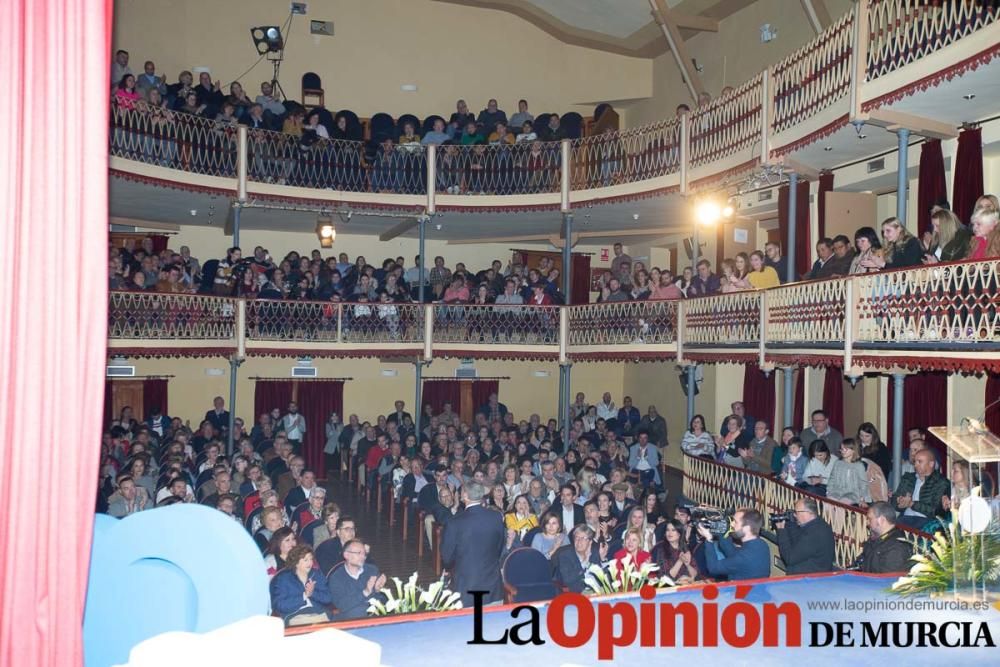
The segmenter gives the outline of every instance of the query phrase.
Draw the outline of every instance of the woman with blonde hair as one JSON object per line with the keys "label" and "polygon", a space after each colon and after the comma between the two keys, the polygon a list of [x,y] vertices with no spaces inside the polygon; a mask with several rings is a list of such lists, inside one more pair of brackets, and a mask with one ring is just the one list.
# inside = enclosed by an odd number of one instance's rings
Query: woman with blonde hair
{"label": "woman with blonde hair", "polygon": [[972,234],[961,222],[955,214],[946,209],[941,209],[930,215],[933,229],[931,246],[923,260],[923,264],[934,264],[940,262],[957,261],[963,259],[968,252]]}
{"label": "woman with blonde hair", "polygon": [[998,210],[985,207],[976,210],[972,217],[972,231],[973,235],[965,259],[973,261],[982,260],[1000,257],[1000,228],[998,228]]}
{"label": "woman with blonde hair", "polygon": [[920,265],[924,254],[922,245],[919,240],[906,230],[901,221],[895,217],[891,217],[882,222],[882,235],[885,242],[885,254],[881,257],[874,255],[860,262],[860,266],[880,270],[888,270],[897,269]]}

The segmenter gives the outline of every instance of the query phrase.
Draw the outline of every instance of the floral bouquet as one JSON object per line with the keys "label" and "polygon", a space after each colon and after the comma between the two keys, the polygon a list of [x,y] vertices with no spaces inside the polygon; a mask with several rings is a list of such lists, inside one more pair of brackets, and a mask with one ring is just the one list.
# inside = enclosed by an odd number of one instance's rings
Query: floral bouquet
{"label": "floral bouquet", "polygon": [[1000,543],[994,535],[964,535],[952,523],[946,531],[941,531],[935,534],[929,548],[923,553],[916,553],[911,559],[914,563],[907,575],[900,578],[891,586],[891,592],[903,596],[938,594],[957,590],[967,586],[982,586],[1000,582]]}
{"label": "floral bouquet", "polygon": [[585,585],[595,594],[607,594],[631,592],[639,591],[643,586],[651,586],[655,588],[662,588],[676,586],[675,582],[666,575],[658,576],[659,567],[651,562],[647,562],[637,568],[631,555],[627,555],[620,561],[616,559],[611,561],[606,565],[591,565],[585,576]]}
{"label": "floral bouquet", "polygon": [[417,585],[417,574],[415,571],[405,584],[397,577],[391,578],[396,591],[386,587],[382,592],[386,599],[384,603],[375,597],[371,601],[366,613],[372,616],[383,616],[416,612],[439,611],[448,611],[462,608],[460,593],[445,589],[443,577],[428,588],[424,590]]}

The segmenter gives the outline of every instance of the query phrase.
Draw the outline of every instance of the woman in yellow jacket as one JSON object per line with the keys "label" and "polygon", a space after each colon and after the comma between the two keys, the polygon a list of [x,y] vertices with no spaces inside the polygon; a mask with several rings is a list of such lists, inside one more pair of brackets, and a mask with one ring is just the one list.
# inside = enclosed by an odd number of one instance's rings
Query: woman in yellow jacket
{"label": "woman in yellow jacket", "polygon": [[751,269],[747,274],[746,279],[754,289],[765,289],[780,286],[780,281],[779,276],[773,267],[765,265],[765,258],[763,253],[759,250],[751,253],[750,258]]}
{"label": "woman in yellow jacket", "polygon": [[531,507],[527,497],[524,495],[519,495],[515,500],[513,506],[513,511],[505,514],[505,525],[508,530],[517,533],[518,538],[522,538],[530,530],[538,526],[538,519],[536,515],[531,512]]}

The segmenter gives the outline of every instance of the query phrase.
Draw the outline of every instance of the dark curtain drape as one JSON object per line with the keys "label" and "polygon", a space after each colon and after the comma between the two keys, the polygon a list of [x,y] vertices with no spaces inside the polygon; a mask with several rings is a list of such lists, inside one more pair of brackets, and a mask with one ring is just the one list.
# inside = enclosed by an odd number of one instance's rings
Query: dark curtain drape
{"label": "dark curtain drape", "polygon": [[824,172],[819,175],[818,188],[817,214],[818,216],[818,234],[820,238],[826,237],[826,217],[825,213],[826,193],[832,191],[834,186],[834,172]]}
{"label": "dark curtain drape", "polygon": [[725,240],[726,228],[722,221],[719,221],[716,225],[716,254],[715,263],[713,267],[713,271],[721,276],[722,273],[722,264],[725,258]]}
{"label": "dark curtain drape", "polygon": [[307,467],[315,471],[317,478],[326,479],[324,448],[326,443],[325,426],[332,412],[343,415],[343,396],[344,382],[337,380],[306,380],[298,382],[297,393],[297,402],[300,412],[306,419],[306,434],[301,454],[305,460]]}
{"label": "dark curtain drape", "polygon": [[940,139],[929,139],[922,142],[920,155],[918,185],[917,206],[918,236],[931,228],[930,211],[933,205],[939,200],[947,198],[947,190],[944,164]]}
{"label": "dark curtain drape", "polygon": [[758,419],[766,421],[775,437],[779,436],[782,428],[775,424],[775,371],[767,376],[761,371],[756,363],[745,364],[743,400],[747,413]]}
{"label": "dark curtain drape", "polygon": [[991,406],[990,404],[1000,400],[1000,374],[988,373],[985,391],[985,406],[987,406],[985,417],[985,425],[995,434],[1000,434],[1000,403]]}
{"label": "dark curtain drape", "polygon": [[442,412],[445,403],[450,403],[454,412],[458,413],[461,408],[461,385],[459,380],[424,380],[422,390],[422,406],[430,405],[435,415]]}
{"label": "dark curtain drape", "polygon": [[473,410],[475,411],[487,404],[490,394],[495,393],[499,394],[499,380],[475,380],[472,385]]}
{"label": "dark curtain drape", "polygon": [[[809,185],[807,181],[799,181],[797,188],[796,213],[796,243],[795,250],[796,256],[795,277],[796,281],[811,268],[812,244],[810,237],[809,208]],[[787,256],[788,240],[788,207],[789,185],[784,185],[779,188],[778,198],[779,230],[783,247]]]}
{"label": "dark curtain drape", "polygon": [[[293,380],[260,380],[255,382],[254,399],[254,414],[245,422],[250,426],[256,424],[259,415],[270,412],[273,408],[278,408],[282,414],[286,413],[288,405],[293,395]],[[308,417],[307,413],[301,412]]]}
{"label": "dark curtain drape", "polygon": [[840,368],[830,366],[826,368],[823,392],[823,408],[827,415],[830,425],[842,433],[845,433],[844,422],[843,376]]}
{"label": "dark curtain drape", "polygon": [[152,407],[159,407],[162,415],[169,416],[168,407],[168,380],[164,379],[143,379],[143,407],[145,414],[142,419],[148,419],[152,412]]}
{"label": "dark curtain drape", "polygon": [[[797,432],[802,430],[804,420],[803,416],[804,410],[804,368],[801,368],[796,371],[794,403],[794,413],[790,422],[785,425],[790,426]],[[803,448],[808,448],[809,443],[803,443]]]}
{"label": "dark curtain drape", "polygon": [[[938,426],[947,425],[947,372],[921,372],[906,376],[904,381],[903,416],[903,438],[904,456],[907,445],[905,431],[911,428],[926,428],[930,426]],[[886,443],[891,447],[894,431],[894,425],[892,419],[892,408],[894,400],[894,381],[890,378],[888,390],[887,409],[889,416],[887,423]],[[939,462],[943,465],[946,459],[946,447],[940,440],[928,434],[927,444],[936,450]]]}
{"label": "dark curtain drape", "polygon": [[952,205],[952,209],[964,224],[968,224],[975,205],[976,200],[984,194],[982,140],[982,132],[980,128],[962,130],[958,138],[958,147],[955,160]]}
{"label": "dark curtain drape", "polygon": [[151,238],[154,252],[158,253],[168,248],[168,237],[164,235],[149,235],[149,238]]}
{"label": "dark curtain drape", "polygon": [[590,298],[590,269],[591,259],[589,255],[581,254],[571,254],[571,298],[570,304],[585,304],[589,302]]}
{"label": "dark curtain drape", "polygon": [[113,397],[112,380],[105,380],[104,407],[104,422],[101,427],[106,429],[114,417],[112,413],[113,409]]}

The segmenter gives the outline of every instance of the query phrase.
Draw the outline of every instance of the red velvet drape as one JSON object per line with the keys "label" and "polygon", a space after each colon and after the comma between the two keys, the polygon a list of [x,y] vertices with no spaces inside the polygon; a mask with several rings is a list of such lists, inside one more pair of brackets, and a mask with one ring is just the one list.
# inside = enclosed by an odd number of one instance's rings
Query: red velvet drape
{"label": "red velvet drape", "polygon": [[[908,445],[905,431],[911,428],[923,428],[947,425],[947,372],[921,372],[916,374],[906,376],[904,383],[903,420],[904,427],[903,442],[904,454]],[[894,426],[892,422],[892,407],[894,399],[894,381],[890,378],[888,390],[887,405],[889,416],[887,423],[886,443],[890,445],[893,441]],[[946,447],[940,440],[928,434],[927,443],[937,451],[938,461],[943,464],[946,459]]]}
{"label": "red velvet drape", "polygon": [[[796,213],[796,264],[795,268],[796,280],[809,271],[812,263],[812,243],[810,237],[809,208],[809,185],[807,181],[799,180],[797,188]],[[779,231],[782,241],[783,247],[788,248],[788,201],[789,187],[787,184],[779,187],[778,199]]]}
{"label": "red velvet drape", "polygon": [[306,417],[306,433],[302,454],[307,466],[315,471],[317,478],[326,479],[324,448],[326,443],[325,426],[332,412],[336,412],[343,417],[343,396],[344,382],[336,380],[307,380],[298,382],[297,401],[300,413]]}
{"label": "red velvet drape", "polygon": [[[0,665],[76,666],[82,663],[82,621],[90,555],[102,420],[102,388],[105,382],[107,282],[102,266],[106,266],[108,211],[108,137],[111,0],[5,0],[0,6],[0,78],[8,92],[0,101],[0,211],[0,246],[8,259],[0,287],[0,565]],[[59,98],[73,101],[66,113],[40,113],[39,105],[47,106],[57,88]],[[46,266],[59,269],[40,272],[34,258],[44,247]],[[75,446],[67,446],[67,432],[71,432]]]}
{"label": "red velvet drape", "polygon": [[775,414],[776,398],[775,379],[776,373],[772,372],[766,377],[756,363],[745,364],[743,402],[747,413],[757,418],[767,422],[773,434],[780,434],[782,427],[775,424]]}
{"label": "red velvet drape", "polygon": [[990,404],[1000,400],[1000,374],[988,373],[985,391],[985,401],[984,405],[986,406],[985,425],[995,434],[1000,434],[1000,403],[991,406]]}
{"label": "red velvet drape", "polygon": [[472,389],[473,411],[477,410],[488,403],[488,399],[491,393],[497,393],[499,397],[499,380],[477,380],[473,382]]}
{"label": "red velvet drape", "polygon": [[[799,432],[807,424],[808,418],[804,418],[803,414],[805,410],[804,399],[804,369],[801,368],[796,371],[794,403],[794,413],[790,422],[785,426],[790,426]],[[809,443],[803,443],[803,446],[807,448]]]}
{"label": "red velvet drape", "polygon": [[826,237],[826,218],[825,213],[826,193],[832,191],[834,186],[834,172],[824,172],[820,174],[818,184],[817,208],[818,222],[818,234],[820,238]]}
{"label": "red velvet drape", "polygon": [[[284,416],[293,395],[293,380],[259,380],[255,382],[254,405],[254,414],[249,418],[245,418],[247,425],[256,424],[257,420],[261,414],[268,413],[274,408],[278,408]],[[305,411],[301,411],[304,415],[308,416]]]}
{"label": "red velvet drape", "polygon": [[968,224],[975,205],[976,200],[984,194],[982,139],[982,132],[981,128],[963,130],[958,137],[958,147],[955,160],[952,204],[953,210],[963,223]]}
{"label": "red velvet drape", "polygon": [[585,304],[589,302],[590,296],[590,269],[591,259],[589,255],[573,253],[571,257],[571,295],[567,295],[572,299],[567,303],[578,304]]}
{"label": "red velvet drape", "polygon": [[844,434],[844,419],[843,376],[840,368],[830,366],[826,368],[823,392],[823,408],[827,415],[831,426]]}
{"label": "red velvet drape", "polygon": [[459,380],[424,380],[422,388],[422,402],[424,406],[431,405],[434,414],[439,414],[443,409],[444,403],[450,403],[453,412],[459,413],[461,406],[461,386]]}
{"label": "red velvet drape", "polygon": [[150,235],[149,238],[151,238],[154,252],[158,253],[168,248],[168,237],[164,235]]}
{"label": "red velvet drape", "polygon": [[105,380],[104,387],[104,398],[103,421],[102,428],[107,428],[114,419],[113,410],[113,395],[112,380]]}
{"label": "red velvet drape", "polygon": [[931,228],[930,211],[933,205],[939,200],[947,198],[947,189],[941,143],[939,139],[926,139],[921,146],[918,183],[917,208],[918,229],[921,234]]}
{"label": "red velvet drape", "polygon": [[713,271],[721,276],[722,270],[722,264],[725,258],[725,241],[726,227],[721,221],[716,224],[716,254],[715,263],[713,267]]}
{"label": "red velvet drape", "polygon": [[[159,407],[162,415],[169,415],[168,408],[168,380],[164,379],[143,379],[143,407],[145,414],[140,417],[144,420],[151,415],[153,407]],[[140,415],[135,418],[139,419]]]}

